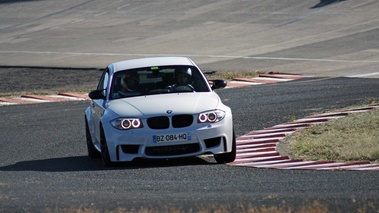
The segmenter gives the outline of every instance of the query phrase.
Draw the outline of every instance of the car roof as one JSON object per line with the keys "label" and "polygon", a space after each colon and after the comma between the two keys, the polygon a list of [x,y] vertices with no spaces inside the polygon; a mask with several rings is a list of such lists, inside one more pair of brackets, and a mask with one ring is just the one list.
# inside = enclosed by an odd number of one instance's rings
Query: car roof
{"label": "car roof", "polygon": [[161,66],[180,65],[196,66],[192,60],[188,58],[184,57],[152,57],[150,58],[144,58],[128,60],[116,62],[109,65],[113,67],[113,71],[115,72],[123,70],[133,69],[143,67]]}

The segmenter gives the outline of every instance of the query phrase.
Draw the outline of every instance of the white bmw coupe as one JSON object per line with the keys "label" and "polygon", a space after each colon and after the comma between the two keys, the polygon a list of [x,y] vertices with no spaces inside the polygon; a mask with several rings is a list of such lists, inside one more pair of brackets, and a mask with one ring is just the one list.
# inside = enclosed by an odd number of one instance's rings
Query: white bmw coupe
{"label": "white bmw coupe", "polygon": [[217,163],[226,163],[234,161],[236,156],[236,144],[231,109],[222,103],[219,97],[213,90],[226,87],[226,80],[207,80],[199,68],[191,59],[183,57],[157,57],[155,58],[146,58],[123,61],[110,64],[103,73],[96,90],[89,93],[91,100],[90,106],[85,110],[85,120],[88,155],[93,158],[101,158],[105,166],[111,166],[113,163],[131,161],[137,158],[162,159],[185,157],[207,154],[213,154]]}

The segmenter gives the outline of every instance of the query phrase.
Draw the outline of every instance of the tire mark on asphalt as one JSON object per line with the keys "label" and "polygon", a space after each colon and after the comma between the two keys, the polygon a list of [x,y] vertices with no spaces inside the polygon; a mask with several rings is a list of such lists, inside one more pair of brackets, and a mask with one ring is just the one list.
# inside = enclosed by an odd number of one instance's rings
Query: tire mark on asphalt
{"label": "tire mark on asphalt", "polygon": [[38,18],[32,19],[26,22],[18,24],[8,26],[0,29],[1,30],[6,30],[12,28],[23,26],[24,26],[33,22],[47,18],[72,10],[76,8],[84,5],[96,1],[94,0],[88,0],[88,1],[81,3],[77,5],[72,6],[65,9],[61,10],[57,12],[52,13]]}

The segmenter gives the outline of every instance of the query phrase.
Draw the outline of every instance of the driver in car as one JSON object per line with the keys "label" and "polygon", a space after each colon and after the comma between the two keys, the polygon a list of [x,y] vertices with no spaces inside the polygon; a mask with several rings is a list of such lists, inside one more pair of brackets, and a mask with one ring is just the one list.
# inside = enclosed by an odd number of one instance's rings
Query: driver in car
{"label": "driver in car", "polygon": [[140,79],[139,74],[136,72],[128,72],[124,74],[123,73],[121,80],[121,90],[117,92],[121,97],[125,97],[141,95],[141,94],[138,90],[139,83]]}
{"label": "driver in car", "polygon": [[191,68],[183,68],[175,70],[174,76],[175,78],[175,84],[171,86],[170,87],[170,91],[174,91],[181,90],[185,91],[186,90],[190,91],[194,91],[194,89],[192,85],[191,86],[192,80],[192,72]]}

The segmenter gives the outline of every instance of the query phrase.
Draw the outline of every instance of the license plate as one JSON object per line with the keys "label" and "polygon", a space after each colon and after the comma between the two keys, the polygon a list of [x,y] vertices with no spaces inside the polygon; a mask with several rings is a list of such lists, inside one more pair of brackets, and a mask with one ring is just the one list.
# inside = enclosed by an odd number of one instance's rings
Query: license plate
{"label": "license plate", "polygon": [[176,134],[169,134],[157,135],[153,135],[153,142],[156,143],[168,142],[177,141],[187,141],[191,140],[191,135],[188,133],[180,133]]}

